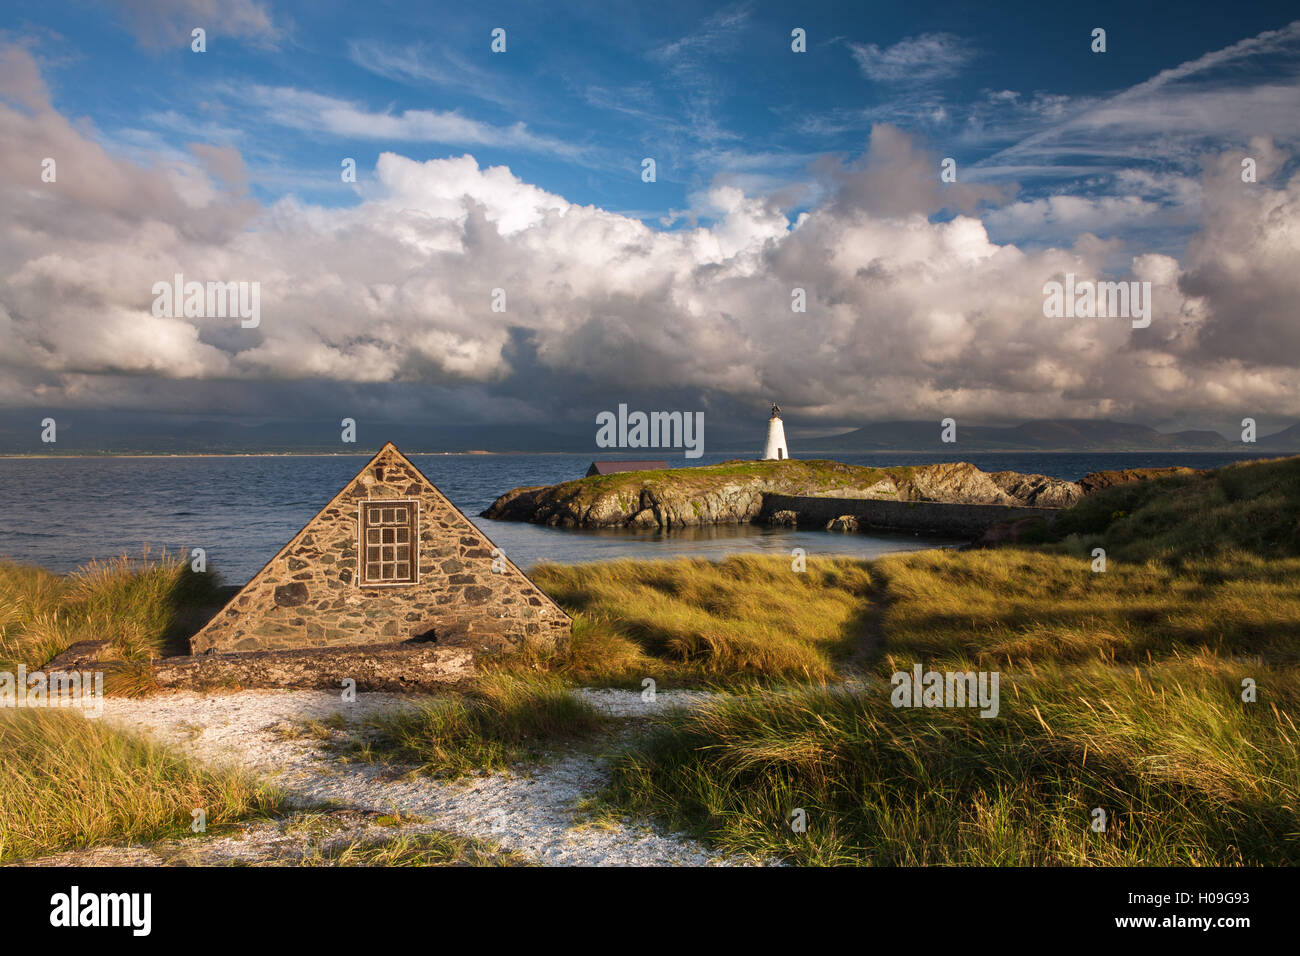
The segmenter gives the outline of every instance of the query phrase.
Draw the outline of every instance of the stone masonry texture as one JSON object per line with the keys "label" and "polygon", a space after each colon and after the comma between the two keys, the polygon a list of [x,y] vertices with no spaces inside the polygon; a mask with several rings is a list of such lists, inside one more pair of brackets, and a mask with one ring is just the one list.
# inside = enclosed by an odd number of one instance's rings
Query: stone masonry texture
{"label": "stone masonry texture", "polygon": [[[408,643],[432,643],[494,654],[526,649],[567,653],[572,625],[570,617],[516,567],[390,442],[207,624],[191,638],[191,653],[202,654]],[[417,550],[418,581],[411,584],[367,585],[360,583],[360,509],[364,503],[386,500],[416,501],[418,507]]]}

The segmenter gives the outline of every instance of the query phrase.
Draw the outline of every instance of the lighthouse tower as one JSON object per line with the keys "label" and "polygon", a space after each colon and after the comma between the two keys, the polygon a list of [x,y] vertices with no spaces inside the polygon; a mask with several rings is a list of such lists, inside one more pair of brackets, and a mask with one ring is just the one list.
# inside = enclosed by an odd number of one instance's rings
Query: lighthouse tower
{"label": "lighthouse tower", "polygon": [[766,444],[762,460],[786,460],[789,456],[779,405],[773,404],[767,435]]}

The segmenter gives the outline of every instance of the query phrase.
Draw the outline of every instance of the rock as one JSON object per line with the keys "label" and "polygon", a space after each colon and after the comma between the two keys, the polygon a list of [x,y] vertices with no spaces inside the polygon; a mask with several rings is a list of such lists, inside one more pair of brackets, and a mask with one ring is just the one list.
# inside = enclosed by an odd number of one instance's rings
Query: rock
{"label": "rock", "polygon": [[769,524],[774,527],[797,527],[797,515],[794,511],[786,510],[782,510],[772,514],[769,519]]}
{"label": "rock", "polygon": [[855,533],[859,531],[859,523],[856,517],[849,515],[844,515],[833,519],[827,523],[825,530],[835,532],[848,532]]}
{"label": "rock", "polygon": [[1021,505],[1035,507],[1067,508],[1073,506],[1084,494],[1080,484],[1042,475],[1004,471],[988,475],[998,487]]}
{"label": "rock", "polygon": [[309,596],[307,586],[299,581],[275,587],[273,594],[274,604],[281,607],[294,607],[304,605],[308,600]]}
{"label": "rock", "polygon": [[48,673],[55,672],[68,672],[95,669],[95,665],[101,664],[113,655],[113,647],[108,640],[88,640],[73,643],[64,651],[47,662],[42,669]]}
{"label": "rock", "polygon": [[1000,488],[990,477],[970,463],[958,462],[916,467],[910,482],[908,500],[919,500],[952,503],[991,504],[1016,504],[1016,500]]}
{"label": "rock", "polygon": [[[1045,476],[1003,472],[990,475],[965,462],[891,468],[852,466],[830,460],[787,460],[776,462],[729,461],[718,465],[577,479],[552,486],[515,489],[499,497],[482,515],[497,520],[519,520],[559,527],[667,528],[757,521],[763,515],[765,497],[775,495],[1057,508],[1072,506],[1083,493],[1079,485]],[[767,520],[775,525],[795,526],[789,516],[776,513]]]}

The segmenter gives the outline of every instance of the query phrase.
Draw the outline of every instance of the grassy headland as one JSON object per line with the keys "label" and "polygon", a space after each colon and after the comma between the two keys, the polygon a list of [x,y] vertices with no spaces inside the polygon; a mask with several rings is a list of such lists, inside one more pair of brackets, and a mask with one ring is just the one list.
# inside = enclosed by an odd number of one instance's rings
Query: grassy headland
{"label": "grassy headland", "polygon": [[[850,690],[795,686],[754,691],[697,711],[668,717],[653,738],[620,757],[610,798],[619,807],[658,816],[736,850],[772,852],[804,863],[1215,865],[1300,864],[1300,541],[1300,458],[1106,489],[1062,517],[1063,540],[1042,547],[895,556],[874,565],[885,615],[872,681]],[[992,719],[966,708],[893,708],[889,674],[918,664],[935,669],[1000,671],[1001,713]],[[806,811],[807,832],[795,833],[786,821],[796,808]],[[1107,571],[1092,572],[1092,547],[1107,549]],[[1092,829],[1097,808],[1108,815],[1104,833]],[[1255,682],[1257,701],[1242,701],[1246,680]],[[786,587],[779,575],[767,587]]]}

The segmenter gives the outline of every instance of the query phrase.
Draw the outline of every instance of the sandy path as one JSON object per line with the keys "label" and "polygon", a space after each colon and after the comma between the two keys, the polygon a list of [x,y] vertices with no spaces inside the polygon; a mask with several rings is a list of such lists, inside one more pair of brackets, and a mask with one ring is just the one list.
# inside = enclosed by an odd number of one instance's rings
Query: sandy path
{"label": "sandy path", "polygon": [[[391,765],[341,762],[313,740],[286,736],[282,731],[303,720],[341,714],[351,726],[376,712],[413,705],[417,700],[392,694],[362,693],[349,705],[334,691],[249,691],[221,694],[174,693],[139,699],[106,699],[104,718],[115,726],[146,733],[210,765],[238,765],[269,778],[300,805],[328,803],[357,812],[353,828],[358,835],[374,836],[373,813],[400,813],[420,816],[422,823],[403,832],[437,828],[472,837],[485,837],[547,865],[708,865],[754,862],[722,858],[694,840],[629,821],[585,822],[580,803],[607,781],[604,758],[579,750],[558,754],[535,766],[452,781],[399,777]],[[689,706],[710,697],[700,692],[662,691],[651,703],[628,691],[584,690],[576,692],[616,717],[647,715],[668,707]],[[242,835],[217,837],[205,859],[255,858],[288,838],[271,823],[249,826]],[[159,862],[147,848],[122,848],[112,862],[122,864]],[[107,851],[79,851],[66,862],[83,862],[86,855]]]}

